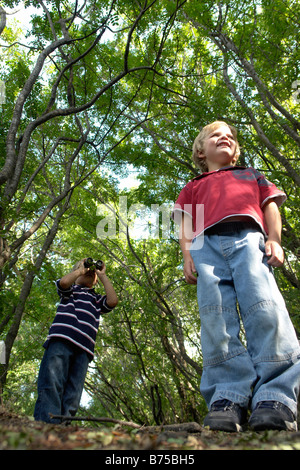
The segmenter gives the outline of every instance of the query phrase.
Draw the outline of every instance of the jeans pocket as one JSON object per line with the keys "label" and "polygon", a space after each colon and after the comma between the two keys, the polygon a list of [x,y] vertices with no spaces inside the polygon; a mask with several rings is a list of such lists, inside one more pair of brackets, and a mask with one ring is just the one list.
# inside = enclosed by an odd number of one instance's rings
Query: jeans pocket
{"label": "jeans pocket", "polygon": [[260,234],[259,239],[259,246],[260,252],[261,250],[264,254],[265,252],[265,238],[263,234]]}
{"label": "jeans pocket", "polygon": [[266,255],[265,250],[265,244],[266,240],[263,234],[260,234],[259,243],[259,248],[263,255],[262,260],[262,262],[268,269],[273,275],[274,271],[271,265],[268,264],[268,260],[270,257]]}

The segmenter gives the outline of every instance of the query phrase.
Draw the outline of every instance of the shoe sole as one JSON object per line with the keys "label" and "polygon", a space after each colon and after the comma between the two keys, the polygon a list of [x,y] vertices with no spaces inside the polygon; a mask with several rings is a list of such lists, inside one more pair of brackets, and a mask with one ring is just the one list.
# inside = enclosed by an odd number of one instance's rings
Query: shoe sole
{"label": "shoe sole", "polygon": [[279,418],[277,419],[273,417],[273,419],[261,417],[251,420],[251,417],[249,421],[249,426],[252,430],[256,431],[271,430],[283,430],[288,431],[297,432],[298,426],[297,428],[297,423],[295,420],[294,422],[284,421],[283,420]]}
{"label": "shoe sole", "polygon": [[204,427],[214,431],[235,432],[242,432],[244,429],[243,425],[230,421],[226,421],[220,420],[214,419],[216,420],[207,420],[207,422],[204,421]]}

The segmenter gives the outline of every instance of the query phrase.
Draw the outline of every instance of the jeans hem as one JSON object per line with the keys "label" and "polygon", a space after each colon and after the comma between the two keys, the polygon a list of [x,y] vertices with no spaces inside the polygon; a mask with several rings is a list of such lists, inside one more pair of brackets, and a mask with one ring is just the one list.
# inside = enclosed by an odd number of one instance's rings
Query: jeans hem
{"label": "jeans hem", "polygon": [[247,397],[243,395],[241,395],[235,392],[226,391],[222,392],[223,391],[217,391],[213,396],[209,405],[209,409],[211,407],[213,403],[219,400],[223,400],[225,399],[237,404],[241,407],[247,409],[249,405],[250,401],[250,397]]}

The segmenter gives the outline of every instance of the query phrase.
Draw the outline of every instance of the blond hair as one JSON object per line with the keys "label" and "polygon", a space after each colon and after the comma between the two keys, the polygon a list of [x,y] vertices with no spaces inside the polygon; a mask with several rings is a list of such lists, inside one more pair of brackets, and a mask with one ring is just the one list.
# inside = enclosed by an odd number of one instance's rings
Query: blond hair
{"label": "blond hair", "polygon": [[226,125],[231,131],[235,141],[237,145],[236,148],[235,159],[234,164],[235,164],[240,154],[240,147],[237,138],[237,132],[236,128],[230,125],[223,121],[215,121],[202,128],[200,132],[196,138],[193,145],[193,150],[192,157],[196,167],[200,168],[202,172],[208,172],[208,167],[206,162],[204,158],[199,158],[199,153],[202,153],[204,148],[204,142],[210,133],[217,129],[218,127]]}

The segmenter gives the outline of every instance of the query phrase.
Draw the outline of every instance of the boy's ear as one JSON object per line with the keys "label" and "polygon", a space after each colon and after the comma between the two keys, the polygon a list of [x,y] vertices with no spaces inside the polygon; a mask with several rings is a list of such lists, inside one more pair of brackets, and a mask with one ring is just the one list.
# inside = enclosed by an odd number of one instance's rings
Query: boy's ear
{"label": "boy's ear", "polygon": [[205,159],[206,157],[204,153],[202,151],[198,150],[198,158],[201,159]]}

